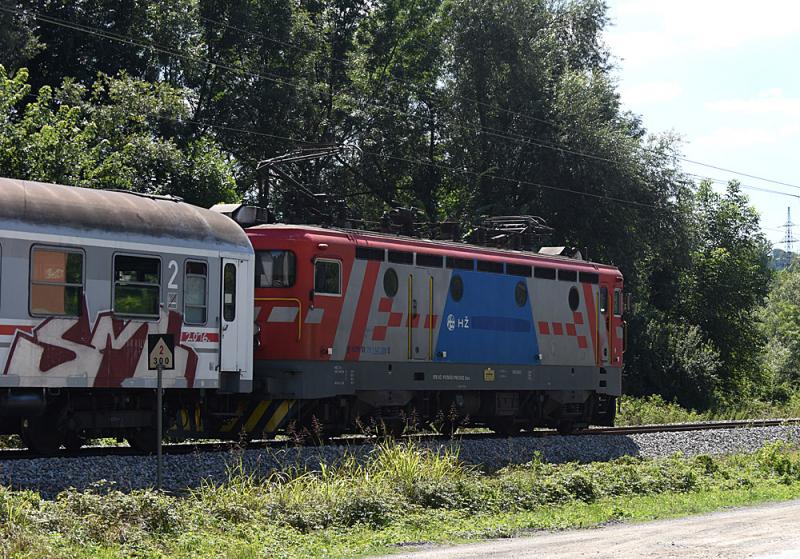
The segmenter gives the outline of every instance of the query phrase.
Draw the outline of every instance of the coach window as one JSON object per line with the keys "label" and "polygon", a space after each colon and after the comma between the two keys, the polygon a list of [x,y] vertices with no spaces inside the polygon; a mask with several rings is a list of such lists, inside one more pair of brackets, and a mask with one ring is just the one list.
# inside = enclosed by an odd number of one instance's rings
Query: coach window
{"label": "coach window", "polygon": [[207,320],[207,265],[205,262],[191,261],[187,261],[185,265],[184,298],[184,322],[188,324],[205,324]]}
{"label": "coach window", "polygon": [[284,250],[272,250],[268,251],[256,251],[256,280],[255,287],[260,288],[281,288],[290,287],[294,285],[296,277],[296,256],[292,251]]}
{"label": "coach window", "polygon": [[315,294],[324,295],[341,295],[341,265],[340,261],[336,260],[316,259],[315,264],[314,289]]}
{"label": "coach window", "polygon": [[160,273],[161,263],[159,258],[116,255],[114,259],[114,296],[113,309],[116,314],[138,317],[158,317],[160,304]]}
{"label": "coach window", "polygon": [[223,319],[227,322],[232,322],[236,316],[236,276],[237,272],[236,265],[232,263],[227,263],[224,268],[223,277]]}
{"label": "coach window", "polygon": [[83,252],[52,248],[42,248],[34,247],[32,252],[31,269],[30,304],[30,314],[35,315],[54,315],[77,316],[81,314],[81,301],[84,289],[83,268]]}

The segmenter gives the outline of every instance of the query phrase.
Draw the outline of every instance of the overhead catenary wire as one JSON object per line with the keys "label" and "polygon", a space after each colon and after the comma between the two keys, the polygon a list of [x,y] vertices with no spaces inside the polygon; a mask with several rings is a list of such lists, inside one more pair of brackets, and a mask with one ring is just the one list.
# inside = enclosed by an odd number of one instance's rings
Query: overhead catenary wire
{"label": "overhead catenary wire", "polygon": [[[39,20],[58,26],[143,48],[147,48],[161,53],[211,65],[227,71],[260,78],[290,87],[311,89],[311,87],[266,74],[213,61],[200,57],[183,53],[155,44],[150,44],[93,27],[75,23],[29,11]],[[373,156],[437,168],[459,174],[465,174],[568,193],[646,208],[655,208],[659,206],[632,200],[581,191],[569,188],[512,178],[494,174],[458,169],[432,161],[390,155],[374,152],[362,151]],[[606,157],[578,150],[550,144],[522,135],[511,135],[494,132],[492,128],[480,128],[458,125],[463,129],[478,131],[492,136],[522,144],[527,144],[615,164],[621,163]],[[251,133],[297,143],[296,139],[265,133],[238,129],[206,121],[203,126],[243,133]],[[424,118],[419,115],[373,103],[367,102],[369,106],[416,118]],[[740,173],[745,176],[790,187],[800,189],[800,186],[747,174]],[[694,164],[704,165],[736,174],[735,171],[676,156],[676,159],[685,160]],[[0,10],[18,15],[22,11],[0,5]],[[770,192],[769,190],[751,186],[745,188]],[[319,142],[304,141],[310,145],[319,145]],[[787,193],[770,191],[777,194],[793,196]]]}
{"label": "overhead catenary wire", "polygon": [[[41,14],[33,10],[27,10],[39,20],[55,25],[144,48],[148,48],[158,52],[214,66],[223,70],[260,78],[286,86],[314,90],[311,86],[296,83],[277,76],[266,73],[253,71],[179,52],[154,43],[148,43],[90,26],[88,26]],[[476,127],[457,124],[460,128],[479,132],[498,138],[531,145],[560,152],[619,165],[621,162],[607,157],[580,150],[550,144],[540,139],[517,134],[510,135],[489,127]],[[780,181],[710,164],[676,155],[675,159],[696,165],[712,168],[726,172],[800,190],[800,185]],[[396,114],[421,119],[427,117],[366,101],[367,105],[379,109],[390,111]],[[25,11],[0,5],[0,10],[15,14],[27,13]],[[512,110],[517,115],[551,124],[555,123]],[[507,110],[495,105],[485,105],[500,110]],[[644,151],[657,152],[651,149],[639,147]],[[361,100],[350,98],[357,103]],[[284,41],[285,46],[291,44]],[[475,99],[470,102],[480,102]],[[222,25],[229,25],[218,22]]]}
{"label": "overhead catenary wire", "polygon": [[[284,41],[270,37],[260,32],[243,28],[217,20],[201,16],[199,17],[208,22],[277,44],[312,54],[316,52],[311,49],[306,48],[288,41]],[[718,170],[783,186],[800,189],[800,185],[779,181],[698,161],[681,156],[675,156],[679,160],[688,163]],[[558,123],[521,112],[508,109],[495,104],[487,103],[466,96],[456,95],[455,98],[477,104],[509,114],[552,126],[559,127]],[[534,142],[535,139],[520,135],[516,135],[519,140],[525,139],[538,146],[552,148],[563,152],[613,163],[619,162],[597,155],[552,145],[539,144]],[[392,77],[389,82],[404,84],[417,88],[417,84],[400,78]],[[325,59],[349,66],[351,61],[326,55]],[[483,129],[492,132],[503,132],[496,129],[484,127]],[[497,136],[510,139],[514,136]]]}

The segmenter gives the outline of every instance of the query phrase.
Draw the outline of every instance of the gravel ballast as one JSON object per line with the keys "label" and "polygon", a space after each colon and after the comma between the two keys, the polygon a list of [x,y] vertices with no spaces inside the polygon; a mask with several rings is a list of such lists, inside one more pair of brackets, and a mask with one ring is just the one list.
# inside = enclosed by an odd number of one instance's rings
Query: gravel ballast
{"label": "gravel ballast", "polygon": [[[531,460],[537,451],[543,460],[554,463],[604,461],[627,455],[647,457],[666,457],[680,451],[683,455],[750,453],[773,441],[800,441],[800,426],[776,426],[694,431],[651,433],[631,435],[596,435],[468,439],[456,441],[427,440],[419,443],[430,448],[442,448],[457,445],[462,461],[492,471],[509,464],[522,464]],[[102,480],[112,482],[118,488],[124,490],[152,487],[155,482],[156,458],[149,456],[95,456],[91,457],[0,460],[0,484],[19,489],[34,489],[49,498],[70,487],[83,490]],[[365,457],[374,447],[368,443],[348,446],[334,445],[280,449],[249,449],[242,452],[202,452],[164,456],[164,489],[177,492],[198,486],[204,478],[216,483],[225,481],[231,468],[242,464],[245,470],[265,474],[275,470],[295,466],[314,468],[321,462],[333,463],[348,452],[357,456]]]}

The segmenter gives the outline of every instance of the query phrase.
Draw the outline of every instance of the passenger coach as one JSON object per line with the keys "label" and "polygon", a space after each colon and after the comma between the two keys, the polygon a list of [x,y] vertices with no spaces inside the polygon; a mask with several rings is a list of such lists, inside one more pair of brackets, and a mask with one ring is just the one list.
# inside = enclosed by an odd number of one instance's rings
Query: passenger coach
{"label": "passenger coach", "polygon": [[118,436],[128,438],[135,447],[148,448],[155,442],[153,403],[155,373],[148,370],[145,356],[148,333],[170,333],[175,335],[175,371],[164,371],[165,403],[168,413],[198,409],[206,394],[248,392],[252,389],[253,249],[241,228],[227,217],[172,198],[0,179],[0,432],[21,433],[28,446],[48,454],[62,444],[78,447],[87,436]]}

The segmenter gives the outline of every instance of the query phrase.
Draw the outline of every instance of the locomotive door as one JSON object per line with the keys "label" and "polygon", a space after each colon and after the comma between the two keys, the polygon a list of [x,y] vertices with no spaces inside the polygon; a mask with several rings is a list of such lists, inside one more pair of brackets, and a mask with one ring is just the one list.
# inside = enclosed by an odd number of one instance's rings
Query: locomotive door
{"label": "locomotive door", "polygon": [[232,372],[245,370],[246,366],[245,354],[246,350],[243,344],[249,334],[243,327],[248,325],[242,320],[244,313],[244,305],[248,303],[241,295],[246,294],[248,275],[246,271],[246,261],[237,259],[222,258],[221,304],[220,335],[220,371]]}
{"label": "locomotive door", "polygon": [[610,306],[611,301],[610,297],[613,292],[613,284],[605,285],[603,277],[599,288],[598,307],[598,320],[599,356],[599,360],[601,364],[609,364],[611,348],[613,346],[612,323],[611,317],[612,313]]}
{"label": "locomotive door", "polygon": [[429,272],[423,269],[415,269],[413,273],[408,275],[408,301],[406,310],[408,339],[408,359],[414,359],[427,360],[432,359],[432,326],[431,321],[433,298],[433,279]]}

